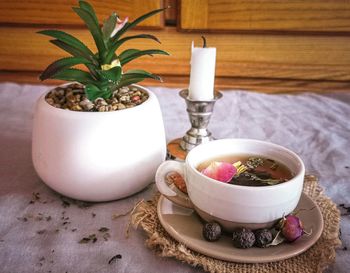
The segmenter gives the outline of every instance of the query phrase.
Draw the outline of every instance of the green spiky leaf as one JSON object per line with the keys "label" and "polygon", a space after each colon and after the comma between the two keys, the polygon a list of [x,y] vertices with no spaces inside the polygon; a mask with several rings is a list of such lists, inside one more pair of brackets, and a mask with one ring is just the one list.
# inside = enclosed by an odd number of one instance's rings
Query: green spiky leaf
{"label": "green spiky leaf", "polygon": [[89,64],[85,64],[86,66],[89,70],[92,77],[96,80],[100,79],[99,78],[99,74],[98,76],[97,70],[99,70],[99,67],[97,67],[94,65]]}
{"label": "green spiky leaf", "polygon": [[84,10],[89,13],[92,18],[93,19],[95,24],[98,26],[99,24],[98,19],[95,12],[93,8],[88,2],[80,0],[79,3],[80,8]]}
{"label": "green spiky leaf", "polygon": [[118,17],[116,13],[112,13],[112,14],[104,23],[102,29],[103,37],[106,44],[110,39],[110,37],[112,33],[115,28],[117,21],[117,17]]}
{"label": "green spiky leaf", "polygon": [[117,88],[120,88],[124,86],[128,86],[128,85],[140,82],[144,80],[145,78],[142,77],[138,78],[135,77],[131,78],[122,78],[119,83],[118,82]]}
{"label": "green spiky leaf", "polygon": [[[122,66],[126,64],[135,59],[145,55],[161,54],[162,55],[168,55],[170,54],[162,50],[155,49],[151,49],[149,50],[140,50],[137,52],[132,53],[128,53],[127,56],[121,54],[119,57],[120,62]],[[125,52],[124,50],[123,54]]]}
{"label": "green spiky leaf", "polygon": [[78,39],[71,35],[65,32],[57,30],[41,30],[43,31],[38,31],[37,33],[52,37],[82,52],[84,52],[85,55],[90,56],[94,56],[94,53],[82,42]]}
{"label": "green spiky leaf", "polygon": [[85,85],[86,84],[94,83],[95,82],[93,78],[90,74],[90,73],[77,69],[73,68],[70,68],[60,71],[51,77],[51,78],[69,81],[76,81],[81,83]]}
{"label": "green spiky leaf", "polygon": [[111,81],[114,82],[118,82],[120,79],[122,75],[122,70],[120,66],[116,66],[108,70],[100,70],[96,72],[105,80]]}
{"label": "green spiky leaf", "polygon": [[119,39],[125,32],[131,29],[146,19],[152,16],[165,10],[167,8],[164,8],[160,9],[154,10],[139,17],[132,22],[130,23],[125,24],[125,26],[116,33],[115,36],[112,37],[113,41],[115,39]]}
{"label": "green spiky leaf", "polygon": [[120,54],[118,58],[120,59],[118,60],[122,59],[125,59],[131,56],[136,53],[140,52],[142,50],[134,49],[128,49],[126,50],[125,50]]}
{"label": "green spiky leaf", "polygon": [[128,36],[121,39],[113,42],[112,45],[107,54],[106,61],[107,63],[111,62],[114,56],[116,50],[124,43],[129,40],[134,39],[138,39],[142,38],[149,39],[153,40],[159,43],[160,43],[159,39],[153,35],[149,34],[140,34],[138,35]]}
{"label": "green spiky leaf", "polygon": [[131,77],[139,78],[143,77],[144,78],[153,78],[153,79],[161,81],[162,80],[160,76],[150,73],[144,70],[134,69],[133,70],[129,70],[125,73],[123,74],[123,78],[128,78],[126,77],[133,78]]}
{"label": "green spiky leaf", "polygon": [[110,97],[111,94],[110,93],[107,89],[102,89],[94,84],[86,84],[85,86],[85,90],[87,97],[90,101],[93,101],[98,98],[101,97],[106,99]]}
{"label": "green spiky leaf", "polygon": [[66,58],[60,59],[56,61],[51,64],[44,70],[40,76],[40,79],[43,80],[50,78],[56,74],[58,72],[64,69],[69,68],[76,65],[81,64],[87,64],[91,63],[84,58],[78,57],[68,57]]}
{"label": "green spiky leaf", "polygon": [[145,79],[146,78],[153,78],[153,79],[162,81],[162,79],[158,76],[143,70],[128,70],[127,72],[122,75],[122,79],[120,80],[118,84],[118,88],[124,86],[126,86],[132,84],[137,83]]}
{"label": "green spiky leaf", "polygon": [[81,57],[86,59],[86,60],[91,62],[95,64],[96,65],[98,65],[98,63],[96,59],[95,59],[93,55],[89,55],[87,54],[83,51],[57,39],[53,40],[50,40],[51,43],[62,49],[70,54],[75,57]]}
{"label": "green spiky leaf", "polygon": [[95,20],[91,14],[87,11],[81,8],[77,8],[73,7],[73,9],[81,18],[84,21],[92,35],[95,42],[97,48],[99,52],[99,56],[101,60],[105,57],[104,56],[106,50],[103,38],[102,32],[98,24],[96,24]]}

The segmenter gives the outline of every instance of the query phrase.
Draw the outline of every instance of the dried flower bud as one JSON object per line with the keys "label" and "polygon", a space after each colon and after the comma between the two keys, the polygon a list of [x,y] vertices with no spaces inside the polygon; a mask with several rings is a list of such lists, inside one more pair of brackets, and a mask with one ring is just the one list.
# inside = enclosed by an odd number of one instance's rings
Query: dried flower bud
{"label": "dried flower bud", "polygon": [[287,241],[292,242],[296,240],[302,236],[304,232],[302,225],[302,224],[299,218],[293,215],[288,215],[288,216],[284,218],[284,221],[282,229],[282,233],[284,237],[285,237]]}

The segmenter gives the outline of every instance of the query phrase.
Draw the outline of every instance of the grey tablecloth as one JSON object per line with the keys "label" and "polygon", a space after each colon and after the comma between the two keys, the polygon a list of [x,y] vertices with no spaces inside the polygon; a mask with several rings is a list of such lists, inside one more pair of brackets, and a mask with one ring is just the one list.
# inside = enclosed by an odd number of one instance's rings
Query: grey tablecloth
{"label": "grey tablecloth", "polygon": [[[50,88],[45,86],[21,85],[6,83],[0,85],[0,257],[0,273],[47,272],[69,272],[73,273],[104,272],[203,272],[173,259],[160,258],[144,246],[145,235],[140,231],[131,230],[129,239],[124,237],[129,217],[121,217],[113,220],[112,215],[128,212],[138,200],[151,197],[155,191],[154,185],[131,197],[113,202],[97,204],[82,209],[81,204],[64,200],[40,181],[35,172],[31,160],[31,128],[34,102],[41,94]],[[240,137],[267,140],[283,145],[297,152],[304,160],[308,173],[317,175],[326,192],[337,204],[350,204],[350,93],[320,95],[314,94],[284,95],[271,95],[240,91],[226,91],[222,100],[218,101],[209,128],[217,138]],[[178,90],[163,88],[152,88],[160,100],[168,140],[182,136],[189,127],[184,101],[178,96]],[[336,263],[328,268],[328,272],[350,272],[350,250],[338,249]],[[343,216],[341,223],[343,247],[350,248],[350,216]],[[96,243],[78,244],[81,239],[95,233],[97,239]],[[117,254],[122,255],[109,264],[108,261]],[[107,227],[109,231],[97,231],[102,227]]]}

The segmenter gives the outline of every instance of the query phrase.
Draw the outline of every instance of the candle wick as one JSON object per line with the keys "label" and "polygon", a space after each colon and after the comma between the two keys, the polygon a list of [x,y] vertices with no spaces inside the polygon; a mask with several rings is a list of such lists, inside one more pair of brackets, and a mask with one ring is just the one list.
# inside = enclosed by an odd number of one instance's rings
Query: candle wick
{"label": "candle wick", "polygon": [[206,38],[203,36],[200,37],[203,39],[203,48],[206,48],[207,47]]}

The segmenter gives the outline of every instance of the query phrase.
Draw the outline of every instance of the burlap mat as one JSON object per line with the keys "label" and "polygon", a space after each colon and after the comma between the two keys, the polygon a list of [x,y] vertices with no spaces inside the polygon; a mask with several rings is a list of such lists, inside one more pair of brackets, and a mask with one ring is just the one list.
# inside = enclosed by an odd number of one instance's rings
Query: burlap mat
{"label": "burlap mat", "polygon": [[321,272],[331,263],[335,261],[335,248],[341,244],[338,236],[340,220],[340,214],[335,204],[327,197],[323,194],[322,190],[318,184],[316,176],[305,176],[304,192],[314,200],[319,206],[323,216],[324,222],[324,230],[319,240],[307,251],[295,257],[276,262],[253,264],[236,263],[223,261],[200,254],[188,248],[183,244],[176,241],[164,230],[159,221],[157,214],[157,202],[159,198],[159,193],[150,201],[142,201],[132,213],[132,224],[136,229],[139,225],[145,231],[148,237],[146,241],[146,245],[162,257],[173,257],[181,261],[197,267],[202,267],[205,271],[221,273],[230,272],[237,272],[241,273],[246,272],[301,272],[305,273],[310,272]]}

